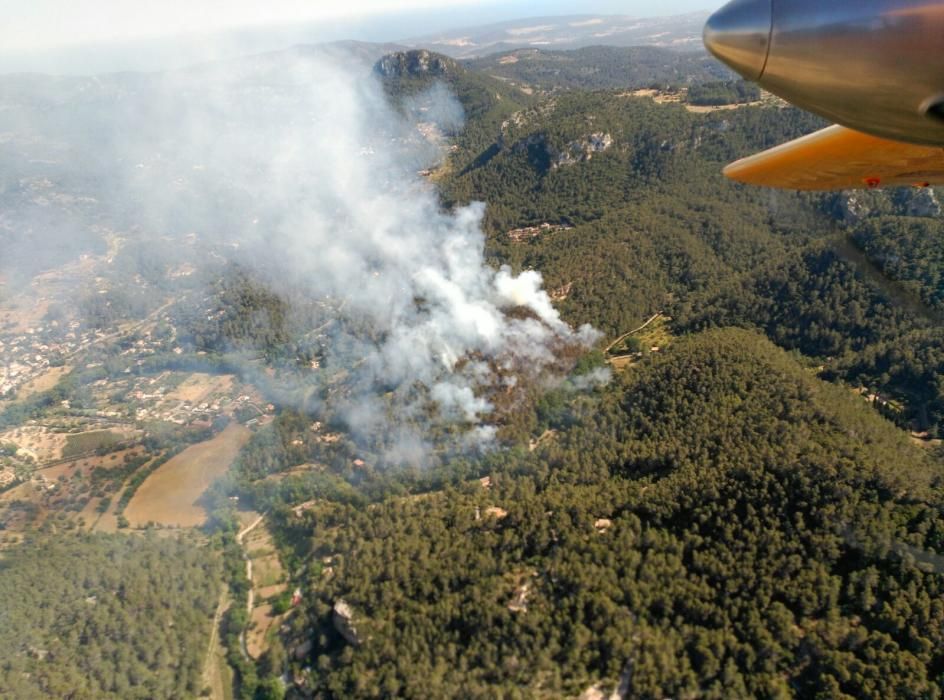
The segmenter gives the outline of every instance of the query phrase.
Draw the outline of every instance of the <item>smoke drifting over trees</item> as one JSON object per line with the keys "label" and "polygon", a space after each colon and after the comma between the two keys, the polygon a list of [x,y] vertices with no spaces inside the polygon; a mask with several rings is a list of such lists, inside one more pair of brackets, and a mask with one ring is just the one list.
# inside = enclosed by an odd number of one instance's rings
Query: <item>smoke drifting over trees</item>
{"label": "smoke drifting over trees", "polygon": [[[523,373],[537,379],[555,363],[555,348],[591,345],[597,334],[587,326],[575,332],[558,317],[536,271],[493,270],[485,262],[481,204],[443,212],[434,188],[417,173],[443,157],[444,133],[454,133],[462,123],[462,107],[441,85],[413,97],[398,111],[389,104],[377,79],[356,59],[319,52],[301,51],[153,76],[115,76],[68,86],[69,100],[40,96],[51,103],[42,123],[16,133],[39,133],[69,153],[59,162],[82,162],[81,182],[96,203],[88,217],[89,228],[113,228],[123,246],[131,237],[161,243],[173,248],[193,233],[205,248],[220,251],[279,290],[301,290],[337,317],[323,329],[324,372],[348,370],[347,394],[337,402],[353,432],[390,429],[391,406],[396,406],[398,432],[407,421],[419,425],[428,420],[465,423],[476,440],[491,438],[493,429],[476,426],[494,409],[483,389],[496,386],[513,387]],[[413,446],[423,443],[422,433],[402,437]],[[44,238],[41,249],[58,247]]]}

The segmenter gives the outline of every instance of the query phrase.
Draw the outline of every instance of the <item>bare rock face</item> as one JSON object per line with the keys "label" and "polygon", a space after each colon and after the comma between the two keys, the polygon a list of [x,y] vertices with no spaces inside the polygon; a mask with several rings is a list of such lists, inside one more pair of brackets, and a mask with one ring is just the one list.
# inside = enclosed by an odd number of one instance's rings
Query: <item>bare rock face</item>
{"label": "bare rock face", "polygon": [[458,67],[456,63],[447,57],[424,50],[415,50],[389,54],[380,59],[375,66],[375,71],[385,78],[398,78],[408,76],[418,77],[423,76],[433,76],[442,77],[457,71]]}
{"label": "bare rock face", "polygon": [[572,165],[579,162],[585,162],[591,160],[595,154],[603,153],[612,146],[614,141],[610,133],[592,133],[582,139],[572,141],[563,152],[557,155],[557,165],[561,166]]}
{"label": "bare rock face", "polygon": [[871,209],[856,192],[851,192],[841,194],[836,203],[838,217],[845,223],[850,224],[854,224],[865,218],[871,213]]}
{"label": "bare rock face", "polygon": [[512,147],[512,151],[518,153],[528,153],[534,165],[541,165],[545,168],[550,169],[565,167],[592,160],[594,156],[610,149],[614,144],[614,140],[611,134],[602,132],[590,134],[570,142],[561,151],[554,147],[544,132],[531,135],[516,142]]}
{"label": "bare rock face", "polygon": [[605,518],[600,518],[595,520],[594,527],[597,532],[604,533],[609,530],[612,526],[612,520]]}
{"label": "bare rock face", "polygon": [[906,212],[908,216],[927,218],[935,218],[941,215],[942,211],[941,206],[934,191],[930,189],[922,189],[914,192],[907,205]]}
{"label": "bare rock face", "polygon": [[337,632],[350,644],[354,646],[359,646],[361,641],[354,623],[354,611],[342,598],[335,603],[333,610],[333,624]]}
{"label": "bare rock face", "polygon": [[601,682],[587,689],[579,696],[578,700],[627,700],[630,696],[632,676],[632,663],[628,662],[620,677],[618,686],[612,691],[608,690],[611,686],[605,682]]}

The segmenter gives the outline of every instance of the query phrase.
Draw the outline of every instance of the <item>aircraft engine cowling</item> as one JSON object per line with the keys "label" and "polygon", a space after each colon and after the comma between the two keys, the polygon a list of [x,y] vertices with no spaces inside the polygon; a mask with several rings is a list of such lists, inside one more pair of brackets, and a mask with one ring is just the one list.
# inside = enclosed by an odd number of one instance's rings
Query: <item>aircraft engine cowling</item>
{"label": "aircraft engine cowling", "polygon": [[847,127],[889,139],[944,147],[944,0],[734,0],[710,17],[703,33],[707,49],[742,76],[794,104]]}

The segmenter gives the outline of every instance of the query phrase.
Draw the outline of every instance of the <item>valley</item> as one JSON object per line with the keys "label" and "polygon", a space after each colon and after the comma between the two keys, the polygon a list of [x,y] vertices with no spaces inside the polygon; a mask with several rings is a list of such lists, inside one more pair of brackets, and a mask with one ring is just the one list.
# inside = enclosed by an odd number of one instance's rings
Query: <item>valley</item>
{"label": "valley", "polygon": [[[820,120],[748,91],[705,57],[658,48],[564,50],[503,45],[517,25],[432,41],[465,61],[425,51],[393,53],[360,76],[374,87],[367,104],[382,116],[362,126],[347,84],[306,51],[174,75],[185,86],[166,103],[133,101],[166,90],[154,76],[130,74],[95,81],[37,78],[37,88],[1,75],[0,134],[32,117],[34,138],[0,141],[0,246],[0,481],[0,589],[10,601],[0,695],[103,697],[321,698],[340,697],[939,697],[944,690],[944,587],[937,564],[944,549],[944,348],[940,204],[936,190],[817,195],[747,189],[722,180],[724,162],[817,128]],[[208,81],[228,120],[215,139],[145,121],[169,153],[135,151],[113,176],[74,165],[95,145],[54,116],[78,110],[80,124],[126,124],[112,106],[126,98],[133,118],[161,104],[195,110]],[[68,242],[37,269],[27,264],[34,227],[69,221]],[[349,123],[311,126],[311,76],[327,81]],[[282,131],[318,143],[333,178],[284,145]],[[533,41],[555,41],[564,29],[527,26]],[[349,207],[362,178],[382,194]],[[476,330],[495,327],[500,340],[462,345]],[[168,182],[171,207],[147,207]],[[525,340],[493,355],[490,349],[520,334]],[[106,152],[127,147],[96,131]],[[477,274],[476,246],[491,273]],[[228,158],[237,145],[252,165]],[[422,360],[432,346],[436,374]]]}

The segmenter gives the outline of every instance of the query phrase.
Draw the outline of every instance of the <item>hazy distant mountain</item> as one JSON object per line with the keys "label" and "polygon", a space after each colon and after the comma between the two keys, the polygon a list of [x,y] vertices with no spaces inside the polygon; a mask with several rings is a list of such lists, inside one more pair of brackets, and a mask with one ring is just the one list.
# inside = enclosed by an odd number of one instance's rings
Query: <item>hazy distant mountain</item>
{"label": "hazy distant mountain", "polygon": [[574,50],[556,51],[527,48],[491,54],[485,57],[465,60],[465,66],[503,80],[514,86],[543,91],[578,89],[639,88],[656,84],[681,86],[697,83],[735,79],[734,74],[707,54],[691,51],[684,52],[649,46],[624,47],[594,46]]}
{"label": "hazy distant mountain", "polygon": [[701,34],[708,12],[698,12],[668,17],[646,18],[612,15],[577,15],[550,17],[535,17],[476,27],[465,27],[403,41],[407,45],[427,48],[459,58],[475,57],[518,48],[571,49],[597,45],[624,46],[637,46],[644,45],[695,51],[702,51]]}

